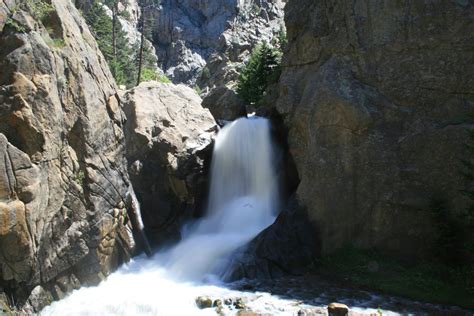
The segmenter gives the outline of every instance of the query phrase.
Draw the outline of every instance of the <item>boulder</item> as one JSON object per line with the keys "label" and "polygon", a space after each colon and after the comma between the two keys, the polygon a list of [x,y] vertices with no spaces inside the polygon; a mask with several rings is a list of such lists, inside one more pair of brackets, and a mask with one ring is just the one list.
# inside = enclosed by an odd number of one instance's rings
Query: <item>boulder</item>
{"label": "boulder", "polygon": [[237,94],[234,90],[225,86],[221,86],[214,89],[208,94],[204,98],[202,102],[202,106],[209,109],[215,119],[219,121],[231,121],[243,116],[246,116],[246,110],[245,103]]}
{"label": "boulder", "polygon": [[202,209],[207,187],[207,171],[212,153],[212,141],[217,130],[217,126],[209,110],[202,108],[200,98],[193,89],[181,85],[153,82],[145,82],[124,94],[124,110],[127,120],[125,127],[127,147],[127,155],[132,182],[142,207],[142,213],[147,231],[156,243],[174,237],[178,238],[178,232],[183,220],[197,214],[198,210]]}
{"label": "boulder", "polygon": [[197,306],[201,309],[210,308],[213,306],[213,302],[211,298],[203,296],[198,296],[195,301]]}
{"label": "boulder", "polygon": [[347,305],[339,303],[330,303],[327,308],[329,316],[344,316],[348,315],[349,311],[349,309]]}

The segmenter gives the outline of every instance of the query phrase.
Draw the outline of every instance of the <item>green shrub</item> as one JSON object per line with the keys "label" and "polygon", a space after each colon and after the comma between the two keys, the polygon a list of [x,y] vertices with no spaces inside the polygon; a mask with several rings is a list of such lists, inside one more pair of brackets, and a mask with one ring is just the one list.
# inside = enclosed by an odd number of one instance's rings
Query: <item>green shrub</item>
{"label": "green shrub", "polygon": [[23,5],[23,9],[29,10],[33,16],[37,19],[41,21],[47,17],[48,17],[50,13],[54,10],[52,4],[48,3],[43,0],[27,0],[21,5]]}
{"label": "green shrub", "polygon": [[166,75],[158,73],[157,71],[149,68],[143,68],[141,74],[141,82],[152,81],[156,81],[164,83],[169,83],[171,82],[169,78]]}
{"label": "green shrub", "polygon": [[196,84],[193,88],[195,92],[199,95],[203,94],[202,93],[202,89],[197,85]]}
{"label": "green shrub", "polygon": [[82,186],[84,185],[85,175],[84,171],[80,170],[76,173],[75,178],[76,183]]}
{"label": "green shrub", "polygon": [[271,47],[265,42],[254,48],[248,61],[243,68],[238,79],[237,87],[237,91],[240,97],[249,104],[257,104],[262,98],[268,85],[278,80],[281,70],[281,51],[277,48]]}
{"label": "green shrub", "polygon": [[22,25],[20,24],[16,21],[11,18],[8,18],[5,24],[6,26],[11,28],[15,31],[19,33],[23,33],[26,32],[26,28]]}
{"label": "green shrub", "polygon": [[206,65],[201,71],[200,77],[202,80],[206,80],[210,79],[211,76],[209,68]]}
{"label": "green shrub", "polygon": [[66,45],[64,40],[62,39],[49,39],[45,41],[50,47],[57,48],[62,48]]}
{"label": "green shrub", "polygon": [[163,74],[159,74],[158,76],[158,80],[156,80],[162,83],[171,83],[171,81],[167,76]]}

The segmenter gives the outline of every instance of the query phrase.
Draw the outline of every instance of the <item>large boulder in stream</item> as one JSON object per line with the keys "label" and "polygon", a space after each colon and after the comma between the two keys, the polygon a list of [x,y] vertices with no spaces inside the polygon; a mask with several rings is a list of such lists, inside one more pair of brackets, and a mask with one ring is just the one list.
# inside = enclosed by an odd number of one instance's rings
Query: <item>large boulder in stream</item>
{"label": "large boulder in stream", "polygon": [[201,106],[201,99],[194,90],[186,86],[154,82],[145,82],[124,94],[124,111],[127,118],[125,129],[130,174],[132,182],[142,207],[142,214],[147,231],[155,242],[178,236],[178,232],[183,220],[197,214],[198,210],[202,210],[207,188],[207,172],[212,152],[212,141],[217,129],[216,123],[210,112]]}
{"label": "large boulder in stream", "polygon": [[[13,297],[18,307],[24,304],[31,291],[39,285],[56,299],[81,284],[97,283],[129,256],[135,245],[127,219],[126,203],[129,184],[122,126],[124,117],[119,105],[114,80],[105,61],[83,19],[70,0],[51,0],[42,12],[35,10],[25,1],[0,1],[0,242],[0,297],[4,291],[9,299]],[[35,309],[42,308],[37,303]]]}

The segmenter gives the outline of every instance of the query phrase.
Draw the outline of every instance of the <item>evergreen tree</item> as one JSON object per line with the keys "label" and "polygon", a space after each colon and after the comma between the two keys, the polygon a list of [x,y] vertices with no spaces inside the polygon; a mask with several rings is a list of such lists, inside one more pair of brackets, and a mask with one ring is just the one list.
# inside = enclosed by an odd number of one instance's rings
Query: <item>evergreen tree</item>
{"label": "evergreen tree", "polygon": [[137,61],[138,74],[137,75],[137,86],[141,82],[142,78],[142,70],[144,66],[144,58],[145,48],[145,38],[150,36],[153,25],[153,19],[149,13],[151,12],[150,8],[160,5],[160,0],[140,0],[139,3],[141,10],[141,16],[140,20],[139,27],[141,34],[140,44],[139,49]]}
{"label": "evergreen tree", "polygon": [[[134,63],[134,54],[126,36],[116,16],[115,21],[116,25],[114,28],[114,19],[109,17],[104,9],[103,4],[98,1],[94,1],[90,7],[84,15],[98,44],[100,49],[108,63],[111,71],[117,83],[129,87],[133,86],[135,82],[136,72],[136,67]],[[108,0],[106,3],[113,6],[117,5],[116,0]]]}
{"label": "evergreen tree", "polygon": [[242,70],[238,80],[237,91],[240,96],[247,102],[250,104],[257,104],[262,98],[268,85],[278,79],[280,72],[281,52],[277,49],[270,46],[265,42],[254,48],[248,61]]}
{"label": "evergreen tree", "polygon": [[98,44],[99,48],[107,61],[111,60],[113,57],[111,32],[112,28],[112,21],[107,15],[104,9],[100,3],[95,0],[91,6],[84,15],[87,23],[90,27],[93,34]]}

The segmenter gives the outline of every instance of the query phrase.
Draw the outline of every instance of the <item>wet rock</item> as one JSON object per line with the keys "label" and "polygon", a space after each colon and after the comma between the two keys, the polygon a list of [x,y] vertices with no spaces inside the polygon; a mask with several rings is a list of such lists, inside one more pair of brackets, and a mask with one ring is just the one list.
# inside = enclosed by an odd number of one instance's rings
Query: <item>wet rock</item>
{"label": "wet rock", "polygon": [[223,305],[216,307],[216,312],[218,315],[222,315],[223,316],[227,314],[229,310],[226,306],[221,306]]}
{"label": "wet rock", "polygon": [[28,299],[27,303],[32,307],[32,311],[39,311],[49,304],[53,301],[53,296],[41,286],[36,286],[32,291]]}
{"label": "wet rock", "polygon": [[13,314],[9,306],[7,297],[6,297],[5,293],[1,292],[0,293],[0,315],[13,315]]}
{"label": "wet rock", "polygon": [[339,303],[330,303],[327,308],[329,316],[344,316],[348,315],[349,311],[349,309],[347,305]]}
{"label": "wet rock", "polygon": [[179,235],[179,229],[184,219],[188,218],[202,207],[201,203],[206,195],[207,181],[206,173],[212,152],[212,140],[218,128],[210,112],[201,106],[201,99],[194,90],[183,85],[178,85],[153,82],[145,82],[124,94],[124,111],[127,119],[125,130],[128,158],[132,183],[141,205],[146,230],[156,243]]}
{"label": "wet rock", "polygon": [[307,308],[299,310],[297,316],[313,316],[326,315],[326,310],[324,310],[320,308]]}
{"label": "wet rock", "polygon": [[265,313],[260,313],[249,310],[241,310],[237,312],[237,316],[271,316],[271,314]]}
{"label": "wet rock", "polygon": [[197,306],[201,309],[209,308],[213,307],[213,302],[211,298],[210,297],[202,296],[198,296],[195,301]]}
{"label": "wet rock", "polygon": [[272,225],[263,231],[246,246],[235,251],[230,260],[229,268],[224,278],[228,280],[235,280],[245,278],[276,278],[288,274],[296,274],[300,273],[318,257],[319,243],[314,233],[315,229],[311,224],[304,209],[297,204],[294,196]]}
{"label": "wet rock", "polygon": [[380,314],[376,313],[363,313],[359,312],[349,311],[348,316],[380,316]]}
{"label": "wet rock", "polygon": [[245,309],[246,307],[246,306],[243,299],[241,298],[237,298],[235,302],[234,303],[234,307],[237,309]]}
{"label": "wet rock", "polygon": [[213,303],[213,307],[218,307],[223,305],[223,304],[221,299],[216,299]]}

